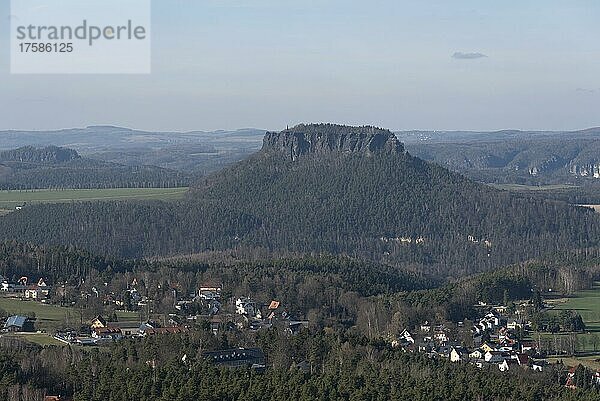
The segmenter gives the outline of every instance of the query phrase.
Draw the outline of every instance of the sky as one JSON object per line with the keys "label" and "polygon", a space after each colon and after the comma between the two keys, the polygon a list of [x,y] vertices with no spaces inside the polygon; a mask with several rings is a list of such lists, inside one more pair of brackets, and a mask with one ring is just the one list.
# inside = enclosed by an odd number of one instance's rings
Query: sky
{"label": "sky", "polygon": [[487,0],[362,0],[152,0],[152,74],[143,75],[10,75],[9,54],[10,2],[0,1],[0,129],[54,129],[102,124],[116,125],[148,130],[209,130],[253,127],[274,130],[302,122],[331,122],[358,125],[369,124],[396,130],[488,130],[511,129],[538,130],[574,130],[600,125],[600,3],[596,0]]}

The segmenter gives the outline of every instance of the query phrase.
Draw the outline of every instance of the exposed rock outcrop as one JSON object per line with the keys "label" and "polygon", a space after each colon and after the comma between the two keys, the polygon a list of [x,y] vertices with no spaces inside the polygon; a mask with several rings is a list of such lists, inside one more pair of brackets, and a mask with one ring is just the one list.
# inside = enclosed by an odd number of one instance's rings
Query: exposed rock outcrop
{"label": "exposed rock outcrop", "polygon": [[263,151],[278,151],[288,155],[291,160],[295,160],[304,155],[314,154],[341,153],[362,153],[366,154],[389,153],[404,153],[404,146],[398,141],[394,134],[388,130],[368,126],[354,127],[330,124],[318,124],[306,125],[302,124],[279,132],[267,132],[263,141]]}

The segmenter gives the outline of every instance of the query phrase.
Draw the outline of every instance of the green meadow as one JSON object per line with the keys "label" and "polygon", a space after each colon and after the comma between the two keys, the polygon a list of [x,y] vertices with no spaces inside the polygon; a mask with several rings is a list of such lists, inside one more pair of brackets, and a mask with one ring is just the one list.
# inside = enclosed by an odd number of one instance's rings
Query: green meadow
{"label": "green meadow", "polygon": [[[80,311],[75,308],[63,307],[55,305],[44,304],[39,302],[23,300],[15,298],[0,297],[0,309],[4,310],[10,315],[28,315],[35,314],[36,319],[35,324],[35,329],[50,331],[60,326],[67,325],[78,326],[81,322],[81,318]],[[117,311],[117,318],[121,321],[134,321],[139,319],[137,312],[129,312]]]}
{"label": "green meadow", "polygon": [[596,281],[592,289],[580,291],[568,298],[563,302],[557,303],[553,310],[571,310],[575,311],[581,315],[586,325],[588,331],[598,332],[600,336],[600,283]]}
{"label": "green meadow", "polygon": [[18,206],[25,204],[38,203],[61,203],[79,201],[104,201],[127,200],[143,200],[147,199],[164,200],[174,200],[181,199],[187,191],[188,187],[182,187],[178,188],[127,188],[105,189],[76,189],[54,190],[32,190],[26,191],[8,190],[0,191],[0,209],[9,210],[13,210]]}

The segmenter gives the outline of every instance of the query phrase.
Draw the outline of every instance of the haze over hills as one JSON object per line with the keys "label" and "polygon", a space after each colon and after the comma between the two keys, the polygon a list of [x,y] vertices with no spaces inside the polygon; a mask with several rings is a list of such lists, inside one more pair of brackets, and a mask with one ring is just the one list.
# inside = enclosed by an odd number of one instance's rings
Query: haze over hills
{"label": "haze over hills", "polygon": [[397,131],[396,135],[404,144],[423,143],[470,143],[478,141],[493,141],[537,139],[579,138],[600,139],[600,126],[587,129],[570,131],[530,131],[516,130],[482,131],[437,131],[413,130]]}
{"label": "haze over hills", "polygon": [[0,189],[18,190],[27,189],[105,188],[140,187],[174,187],[188,185],[191,178],[188,174],[176,171],[169,170],[154,166],[128,166],[116,163],[106,162],[82,157],[76,150],[53,146],[38,148],[31,146],[16,149],[0,151]]}
{"label": "haze over hills", "polygon": [[594,128],[586,130],[569,132],[535,132],[505,131],[493,133],[437,133],[399,134],[411,142],[406,146],[416,156],[436,163],[480,181],[495,183],[512,183],[536,185],[553,184],[589,185],[600,177],[600,128]]}
{"label": "haze over hills", "polygon": [[238,249],[263,249],[274,252],[317,252],[340,253],[452,275],[464,275],[559,250],[580,248],[592,245],[600,232],[598,217],[589,211],[561,203],[525,199],[475,183],[459,175],[410,155],[390,131],[371,127],[350,127],[327,124],[297,126],[278,133],[266,133],[261,151],[242,162],[199,180],[183,203],[150,202],[133,204],[111,203],[33,206],[0,219],[0,237],[51,244],[75,244],[100,253],[131,257],[168,255],[215,250]]}
{"label": "haze over hills", "polygon": [[230,131],[223,130],[208,132],[201,131],[181,132],[152,132],[112,126],[88,126],[90,127],[47,131],[0,131],[0,151],[26,146],[44,147],[49,146],[57,146],[70,148],[89,158],[110,162],[135,166],[152,165],[173,170],[179,170],[189,173],[205,173],[213,171],[240,160],[260,149],[265,130],[251,129],[242,129]]}

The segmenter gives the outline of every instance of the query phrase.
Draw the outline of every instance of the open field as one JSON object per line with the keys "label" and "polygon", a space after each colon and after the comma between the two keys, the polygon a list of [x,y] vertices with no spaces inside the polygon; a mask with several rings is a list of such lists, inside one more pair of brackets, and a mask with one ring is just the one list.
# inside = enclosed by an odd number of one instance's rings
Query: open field
{"label": "open field", "polygon": [[10,315],[14,314],[25,315],[35,314],[36,317],[35,330],[45,330],[52,329],[62,324],[79,324],[80,320],[80,315],[78,311],[74,309],[52,305],[43,304],[38,302],[21,300],[16,298],[0,298],[0,308],[4,310]]}
{"label": "open field", "polygon": [[61,203],[77,201],[100,201],[123,200],[143,200],[147,199],[164,200],[174,200],[181,199],[187,191],[188,187],[181,187],[179,188],[128,188],[106,189],[89,189],[43,190],[21,191],[0,191],[0,209],[11,210],[26,203]]}
{"label": "open field", "polygon": [[578,188],[577,186],[560,184],[552,185],[531,186],[518,184],[489,184],[494,188],[503,190],[512,191],[547,191],[556,190],[573,189]]}
{"label": "open field", "polygon": [[50,334],[42,333],[11,333],[9,334],[4,334],[3,337],[8,338],[14,338],[37,344],[43,346],[62,346],[66,345],[65,343],[55,339]]}
{"label": "open field", "polygon": [[[4,310],[9,314],[13,314],[28,315],[34,312],[36,317],[35,330],[52,330],[62,325],[78,325],[82,322],[79,310],[71,308],[54,305],[43,304],[38,302],[21,300],[17,298],[8,298],[0,297],[0,308]],[[126,312],[118,311],[117,316],[120,321],[134,321],[139,319],[138,314],[134,312]]]}
{"label": "open field", "polygon": [[600,356],[596,355],[597,356],[578,357],[548,358],[549,363],[555,363],[561,361],[567,366],[576,366],[580,364],[584,365],[591,369],[596,370],[600,370]]}
{"label": "open field", "polygon": [[589,331],[600,332],[600,283],[596,281],[592,289],[580,291],[576,293],[572,296],[556,303],[553,309],[556,310],[573,310],[581,315]]}
{"label": "open field", "polygon": [[[561,360],[568,366],[575,366],[580,363],[593,369],[600,369],[600,331],[600,283],[596,281],[592,289],[580,291],[567,298],[558,298],[547,301],[551,308],[550,311],[556,313],[565,310],[573,310],[580,314],[586,325],[586,333],[578,333],[576,338],[578,342],[577,351],[585,354],[574,357],[567,357],[549,358],[549,361],[554,362]],[[541,338],[551,342],[555,340],[559,341],[569,336],[569,333],[540,333]],[[533,333],[530,339],[536,341],[537,339],[537,334]]]}

